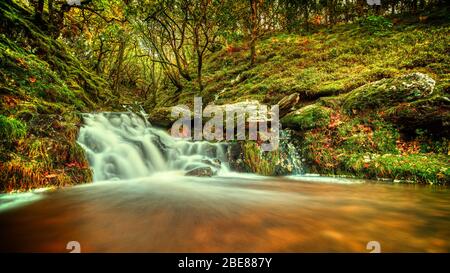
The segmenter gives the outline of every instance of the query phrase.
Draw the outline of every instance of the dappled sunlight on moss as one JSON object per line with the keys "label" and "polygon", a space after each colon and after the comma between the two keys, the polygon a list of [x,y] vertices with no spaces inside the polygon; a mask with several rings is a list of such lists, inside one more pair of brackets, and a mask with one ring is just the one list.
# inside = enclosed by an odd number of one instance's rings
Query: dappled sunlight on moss
{"label": "dappled sunlight on moss", "polygon": [[0,115],[0,139],[7,144],[11,144],[11,142],[18,140],[26,136],[27,130],[26,124],[20,121],[13,118],[7,117]]}
{"label": "dappled sunlight on moss", "polygon": [[314,104],[313,105],[309,105],[289,114],[283,118],[282,117],[281,123],[286,127],[294,129],[303,130],[316,128],[323,127],[328,125],[330,121],[330,113],[331,113],[330,109]]}
{"label": "dappled sunlight on moss", "polygon": [[[322,97],[346,93],[369,82],[376,81],[385,78],[395,77],[413,70],[429,74],[439,81],[448,78],[450,60],[447,53],[448,37],[449,26],[429,26],[425,29],[420,25],[412,25],[406,28],[399,26],[393,28],[389,34],[381,38],[373,37],[357,24],[336,26],[329,32],[319,31],[309,35],[287,34],[280,34],[263,40],[257,45],[261,57],[254,67],[250,67],[247,63],[247,55],[244,50],[236,53],[228,53],[224,50],[214,53],[205,65],[205,77],[208,81],[203,94],[212,100],[215,93],[225,90],[219,97],[220,103],[227,103],[234,102],[242,97],[249,99],[253,97],[258,99],[265,94],[264,100],[269,103],[275,103],[283,97],[297,91],[303,99],[312,100]],[[253,92],[257,86],[265,87],[257,92]],[[162,96],[161,102],[165,101]]]}

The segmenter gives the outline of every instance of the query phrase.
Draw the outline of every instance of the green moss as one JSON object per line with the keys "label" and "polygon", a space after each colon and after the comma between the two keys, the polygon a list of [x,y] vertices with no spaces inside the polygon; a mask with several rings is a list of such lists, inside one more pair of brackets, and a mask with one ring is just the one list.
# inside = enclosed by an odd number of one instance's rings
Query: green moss
{"label": "green moss", "polygon": [[334,82],[327,83],[320,87],[320,89],[316,91],[319,95],[320,97],[327,96],[332,96],[344,92],[346,88],[345,86],[345,82],[343,81],[332,81]]}
{"label": "green moss", "polygon": [[364,118],[355,118],[343,123],[337,127],[337,137],[336,137],[339,147],[350,153],[362,153],[366,152],[377,153],[398,153],[396,143],[400,136],[398,130],[388,123],[376,119],[376,115],[372,117]]}
{"label": "green moss", "polygon": [[393,107],[388,108],[383,114],[383,117],[387,120],[399,126],[401,130],[411,134],[418,129],[424,129],[433,134],[445,136],[450,133],[450,98],[443,95],[437,94],[429,98],[419,100],[409,103],[403,103]]}
{"label": "green moss", "polygon": [[11,142],[17,141],[26,136],[27,132],[27,128],[25,124],[20,121],[13,118],[4,116],[5,115],[0,115],[0,139],[8,144],[13,143]]}
{"label": "green moss", "polygon": [[[284,97],[297,92],[300,98],[296,111],[285,116],[281,121],[283,128],[295,128],[302,144],[299,150],[310,172],[326,174],[342,174],[366,178],[388,178],[407,179],[423,183],[435,182],[444,183],[439,166],[448,160],[448,144],[449,108],[447,100],[450,89],[448,45],[450,41],[448,20],[443,20],[444,24],[416,24],[392,26],[388,20],[373,15],[361,22],[336,26],[324,31],[319,31],[304,35],[282,33],[264,38],[257,43],[258,60],[254,66],[248,66],[248,52],[228,53],[224,50],[215,53],[205,60],[205,75],[204,103],[224,104],[255,99],[272,106]],[[243,170],[266,174],[273,173],[274,167],[270,164],[277,164],[277,157],[259,151],[255,143],[246,146],[247,163]],[[182,101],[192,101],[193,87],[187,85],[176,100],[173,92],[169,91],[159,96],[157,104],[161,106],[175,105]],[[426,74],[436,81],[436,88],[430,88],[434,83],[414,72]],[[417,159],[420,165],[408,165],[408,159]],[[429,174],[425,171],[427,164],[433,165]],[[394,169],[387,171],[391,162]]]}
{"label": "green moss", "polygon": [[0,137],[5,144],[0,146],[0,191],[23,190],[47,186],[62,186],[92,181],[92,172],[88,166],[85,154],[76,142],[80,120],[78,112],[97,110],[114,98],[108,89],[106,81],[85,68],[62,42],[51,37],[31,21],[30,12],[15,2],[4,1],[0,3],[0,16],[2,20],[0,28]]}
{"label": "green moss", "polygon": [[246,142],[243,147],[244,151],[244,160],[245,164],[249,167],[250,171],[257,174],[266,175],[274,175],[276,166],[279,159],[279,151],[274,151],[266,152],[262,151],[258,145],[254,142]]}
{"label": "green moss", "polygon": [[305,130],[327,126],[330,121],[330,116],[331,110],[325,107],[314,104],[313,105],[309,105],[302,108],[294,112],[289,114],[281,119],[281,123],[284,127],[301,130]]}
{"label": "green moss", "polygon": [[433,79],[421,73],[413,73],[398,78],[390,79],[385,79],[365,85],[352,91],[344,96],[342,106],[347,113],[355,113],[362,110],[369,109],[376,109],[393,105],[403,102],[410,102],[429,96],[433,91],[435,83]]}
{"label": "green moss", "polygon": [[[392,26],[383,18],[372,16],[361,22],[337,26],[305,35],[281,34],[266,37],[257,43],[257,63],[249,67],[247,50],[229,54],[223,49],[210,55],[205,60],[203,73],[205,88],[201,94],[195,82],[183,81],[184,89],[180,92],[170,85],[156,96],[156,101],[147,103],[146,110],[153,110],[154,123],[170,124],[170,106],[182,103],[189,105],[194,95],[201,95],[205,104],[214,101],[218,104],[231,103],[244,100],[256,100],[273,105],[286,95],[298,92],[300,99],[299,110],[286,116],[282,121],[283,127],[295,128],[302,139],[301,151],[313,172],[329,174],[347,174],[366,178],[386,177],[424,182],[445,183],[448,179],[448,130],[450,122],[448,96],[450,88],[448,46],[450,42],[448,20],[444,20],[442,25],[428,25]],[[0,8],[1,21],[0,28],[0,122],[9,124],[0,127],[2,138],[14,140],[0,147],[0,190],[25,189],[43,186],[90,182],[92,177],[83,150],[75,143],[80,121],[77,112],[101,109],[103,104],[115,99],[108,90],[106,81],[84,67],[61,41],[50,37],[30,20],[32,12],[8,1],[1,1]],[[268,175],[278,174],[277,167],[286,157],[280,152],[262,152],[256,142],[246,142],[243,149],[247,171]],[[433,94],[415,78],[396,78],[412,72],[423,72],[437,81]],[[416,82],[413,86],[404,86],[403,81]]]}
{"label": "green moss", "polygon": [[21,140],[18,144],[17,149],[14,153],[10,153],[10,157],[3,161],[0,165],[0,191],[25,190],[42,187],[57,186],[62,186],[92,182],[92,172],[88,165],[85,153],[80,146],[65,139],[56,139],[45,137],[32,137],[30,138]]}
{"label": "green moss", "polygon": [[400,155],[385,154],[381,155],[355,155],[343,161],[344,170],[359,177],[372,178],[389,178],[399,180],[403,180],[422,183],[433,183],[446,184],[450,183],[450,161],[448,157],[442,155],[422,154]]}
{"label": "green moss", "polygon": [[382,16],[376,16],[370,15],[372,16],[368,16],[359,21],[362,26],[368,33],[373,34],[377,36],[381,36],[389,34],[393,26],[392,22],[388,19]]}
{"label": "green moss", "polygon": [[416,138],[408,140],[403,139],[397,128],[391,124],[386,122],[375,114],[362,117],[349,118],[338,114],[331,121],[337,125],[326,129],[306,131],[303,135],[302,152],[304,158],[310,167],[308,171],[330,175],[343,175],[369,179],[375,179],[379,178],[424,183],[431,183],[448,184],[450,180],[450,157],[448,153],[449,145],[448,140],[444,138],[436,140],[432,139],[429,134],[418,132]]}
{"label": "green moss", "polygon": [[[214,100],[218,92],[221,92],[216,102],[223,104],[230,103],[245,99],[263,99],[266,104],[274,104],[284,96],[297,92],[303,100],[311,101],[323,97],[347,93],[367,83],[386,78],[391,78],[414,71],[418,71],[429,74],[436,80],[446,79],[449,69],[450,58],[448,53],[449,25],[427,25],[425,29],[420,23],[407,28],[393,27],[384,37],[375,37],[367,28],[374,24],[375,29],[384,24],[378,17],[365,25],[355,24],[342,25],[334,27],[327,32],[317,32],[306,35],[288,34],[280,34],[267,37],[257,44],[258,56],[261,57],[254,66],[248,66],[248,52],[228,53],[224,49],[213,54],[205,60],[205,68],[204,75],[206,84],[202,96],[209,102]],[[161,106],[167,106],[167,97],[174,95],[169,92],[158,97]],[[181,93],[190,93],[196,87],[187,85]],[[386,31],[378,29],[379,33]]]}

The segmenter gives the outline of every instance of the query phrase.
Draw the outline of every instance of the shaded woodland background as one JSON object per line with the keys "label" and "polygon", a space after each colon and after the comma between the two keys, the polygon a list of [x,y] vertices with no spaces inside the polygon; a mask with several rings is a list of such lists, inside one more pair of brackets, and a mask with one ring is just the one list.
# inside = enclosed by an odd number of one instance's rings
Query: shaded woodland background
{"label": "shaded woodland background", "polygon": [[155,100],[155,94],[169,83],[180,91],[192,82],[196,83],[195,88],[201,91],[206,87],[203,77],[205,58],[225,47],[228,52],[249,51],[249,63],[254,64],[257,58],[256,45],[263,38],[279,33],[311,33],[323,28],[330,28],[335,25],[358,22],[367,25],[368,30],[375,32],[401,22],[401,17],[391,21],[386,20],[381,16],[392,17],[399,15],[413,15],[413,19],[422,22],[427,21],[430,11],[445,5],[444,0],[406,0],[402,1],[384,0],[381,6],[369,6],[365,0],[350,1],[324,0],[317,1],[297,0],[290,1],[266,0],[235,1],[229,0],[195,0],[134,1],[128,0],[100,1],[81,1],[81,6],[71,5],[64,1],[38,0],[28,2],[33,9],[35,21],[40,28],[53,37],[58,37],[71,47],[83,64],[108,80],[115,95],[120,96],[124,88],[146,98]]}

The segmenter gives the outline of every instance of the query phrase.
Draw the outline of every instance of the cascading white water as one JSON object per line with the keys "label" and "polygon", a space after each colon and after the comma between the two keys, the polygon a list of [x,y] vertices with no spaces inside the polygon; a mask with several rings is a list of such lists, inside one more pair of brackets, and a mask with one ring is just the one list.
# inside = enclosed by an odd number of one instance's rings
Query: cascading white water
{"label": "cascading white water", "polygon": [[85,149],[90,165],[94,171],[94,181],[129,179],[151,175],[157,172],[170,171],[181,171],[186,172],[199,167],[209,167],[218,172],[228,172],[226,153],[226,143],[212,143],[204,141],[192,142],[174,138],[164,131],[153,127],[143,118],[136,114],[129,112],[122,113],[107,113],[83,114],[85,124],[81,127],[78,142]]}

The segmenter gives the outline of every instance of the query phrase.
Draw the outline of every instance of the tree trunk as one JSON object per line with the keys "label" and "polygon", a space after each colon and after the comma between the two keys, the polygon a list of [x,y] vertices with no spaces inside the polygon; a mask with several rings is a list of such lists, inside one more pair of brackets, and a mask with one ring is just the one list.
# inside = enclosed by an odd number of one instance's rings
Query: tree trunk
{"label": "tree trunk", "polygon": [[100,51],[97,57],[97,61],[94,67],[94,71],[96,71],[98,75],[99,73],[100,75],[101,70],[100,68],[101,62],[103,58],[104,53],[105,53],[103,49],[104,48],[104,44],[102,39],[100,39],[100,47],[99,51]]}
{"label": "tree trunk", "polygon": [[413,14],[417,14],[417,0],[413,0],[411,3],[411,13]]}
{"label": "tree trunk", "polygon": [[257,1],[259,0],[250,0],[251,14],[250,20],[251,24],[251,29],[250,50],[250,64],[253,66],[256,60],[256,42],[258,33],[257,32],[257,8],[258,4]]}
{"label": "tree trunk", "polygon": [[306,1],[305,6],[305,12],[304,14],[306,27],[306,31],[309,32],[309,15],[308,4]]}
{"label": "tree trunk", "polygon": [[198,58],[197,71],[197,79],[200,91],[203,91],[202,76],[202,66],[203,62],[201,54],[198,54]]}
{"label": "tree trunk", "polygon": [[364,5],[367,3],[363,0],[357,0],[357,9],[358,17],[362,17],[364,13]]}
{"label": "tree trunk", "polygon": [[44,1],[45,0],[38,0],[36,4],[35,5],[35,17],[37,21],[42,21],[43,17]]}
{"label": "tree trunk", "polygon": [[121,76],[121,71],[124,58],[124,55],[126,44],[125,40],[122,38],[119,45],[119,50],[118,54],[117,65],[116,65],[113,77],[114,78],[113,85],[113,89],[116,95],[117,94],[118,96],[119,92],[119,87]]}
{"label": "tree trunk", "polygon": [[54,0],[48,0],[48,5],[49,17],[49,21],[52,25],[53,23],[54,10],[54,6],[53,4]]}
{"label": "tree trunk", "polygon": [[194,27],[193,36],[194,34],[194,49],[197,55],[197,80],[200,92],[203,91],[202,78],[202,72],[203,56],[202,52],[200,48],[200,40],[199,27],[198,25]]}

